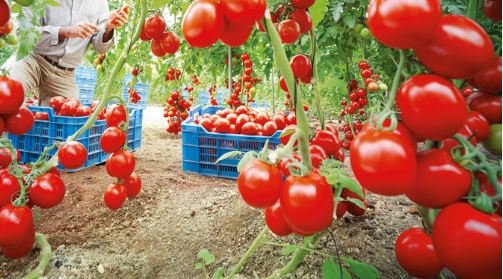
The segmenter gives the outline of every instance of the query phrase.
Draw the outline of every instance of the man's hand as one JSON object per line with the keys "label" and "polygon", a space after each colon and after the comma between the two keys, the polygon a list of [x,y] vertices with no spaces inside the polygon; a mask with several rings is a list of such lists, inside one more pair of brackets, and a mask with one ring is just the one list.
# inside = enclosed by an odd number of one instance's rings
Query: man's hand
{"label": "man's hand", "polygon": [[60,40],[63,40],[67,38],[88,38],[92,36],[99,30],[97,25],[86,22],[82,22],[72,26],[64,26],[60,28],[59,35]]}
{"label": "man's hand", "polygon": [[[121,27],[125,24],[127,23],[128,19],[129,18],[128,13],[125,8],[120,8],[110,14],[109,19],[105,26],[106,30],[105,30],[107,33],[113,30]],[[127,7],[127,10],[129,10],[129,7]]]}

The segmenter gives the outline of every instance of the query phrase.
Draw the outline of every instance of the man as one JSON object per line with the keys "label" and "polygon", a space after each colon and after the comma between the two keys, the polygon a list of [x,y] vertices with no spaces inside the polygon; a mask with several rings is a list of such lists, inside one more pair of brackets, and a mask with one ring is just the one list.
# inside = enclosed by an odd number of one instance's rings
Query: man
{"label": "man", "polygon": [[[75,69],[82,62],[90,43],[99,54],[107,52],[112,46],[114,41],[114,29],[119,28],[127,22],[129,16],[120,9],[114,12],[110,13],[107,0],[58,0],[59,6],[48,6],[41,20],[41,27],[37,27],[40,34],[40,39],[33,52],[21,60],[15,63],[10,70],[11,77],[21,82],[25,92],[32,92],[35,88],[39,90],[40,105],[48,106],[50,99],[55,96],[72,97],[78,98],[79,92],[75,80]],[[27,9],[27,16],[31,17],[31,13]]]}

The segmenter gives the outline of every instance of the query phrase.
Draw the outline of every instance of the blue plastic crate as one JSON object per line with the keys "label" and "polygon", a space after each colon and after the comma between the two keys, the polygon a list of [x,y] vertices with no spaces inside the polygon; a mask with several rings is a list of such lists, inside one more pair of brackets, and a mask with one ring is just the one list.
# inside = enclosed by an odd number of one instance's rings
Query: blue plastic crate
{"label": "blue plastic crate", "polygon": [[[52,108],[38,107],[29,107],[30,110],[36,112],[47,112],[50,120],[46,121],[37,120],[29,132],[21,136],[17,136],[9,134],[9,138],[12,142],[15,148],[21,152],[20,162],[24,163],[35,162],[39,158],[43,151],[44,147],[49,146],[58,141],[62,142],[81,128],[87,121],[89,117],[71,117],[57,116]],[[107,128],[105,120],[97,120],[94,125],[76,140],[85,146],[88,153],[88,158],[83,167],[73,170],[69,172],[76,172],[101,163],[105,162],[109,155],[102,150],[100,144],[100,138],[105,129]],[[129,108],[130,112],[130,121],[127,140],[129,149],[134,151],[140,148],[142,144],[142,131],[143,109],[137,107]],[[51,157],[56,151],[56,149],[48,153]]]}
{"label": "blue plastic crate", "polygon": [[97,70],[93,67],[78,67],[77,69],[76,67],[75,74],[77,78],[80,78],[85,79],[96,80],[97,76]]}
{"label": "blue plastic crate", "polygon": [[124,80],[123,95],[124,100],[125,100],[131,105],[133,105],[145,108],[147,106],[148,102],[148,93],[149,87],[148,83],[144,83],[140,80],[139,79],[134,88],[141,97],[141,100],[137,102],[139,103],[134,104],[129,101],[129,95],[128,91],[130,87],[128,84],[132,79],[132,75],[128,74],[127,73]]}
{"label": "blue plastic crate", "polygon": [[244,152],[253,151],[260,151],[268,140],[271,148],[274,148],[280,144],[280,137],[281,131],[276,132],[273,136],[269,137],[263,136],[250,136],[231,134],[212,133],[207,131],[202,127],[194,123],[195,116],[207,113],[214,114],[219,110],[225,108],[216,106],[203,109],[201,105],[191,110],[190,116],[182,125],[182,150],[183,172],[195,173],[206,176],[214,176],[223,178],[236,179],[239,174],[237,170],[237,164],[241,158],[231,158],[215,163],[221,156],[231,151],[240,151]]}

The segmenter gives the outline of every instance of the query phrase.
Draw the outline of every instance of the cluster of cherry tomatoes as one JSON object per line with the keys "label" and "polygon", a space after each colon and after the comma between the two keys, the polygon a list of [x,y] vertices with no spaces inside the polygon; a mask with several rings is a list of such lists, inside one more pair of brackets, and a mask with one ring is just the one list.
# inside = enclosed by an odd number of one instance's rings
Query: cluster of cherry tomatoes
{"label": "cluster of cherry tomatoes", "polygon": [[192,77],[192,84],[198,86],[196,85],[200,85],[200,82],[198,78],[197,74],[194,74]]}
{"label": "cluster of cherry tomatoes", "polygon": [[181,77],[182,73],[180,69],[176,69],[173,67],[169,67],[171,68],[168,68],[167,74],[165,78],[165,81],[170,81],[179,80]]}
{"label": "cluster of cherry tomatoes", "polygon": [[[134,86],[134,84],[131,84],[130,88],[128,89],[128,93],[130,102],[135,104],[139,102],[142,98],[135,89]],[[142,71],[142,69],[137,67],[134,67],[131,72],[132,76],[136,78]]]}
{"label": "cluster of cherry tomatoes", "polygon": [[[375,73],[371,66],[367,61],[363,60],[359,62],[358,66],[360,70],[361,70],[360,75],[364,80],[365,87],[371,92],[376,92],[380,90],[383,91],[387,91],[388,89],[387,85],[382,82],[379,75]],[[350,85],[351,86],[349,87],[354,86],[353,81]]]}
{"label": "cluster of cherry tomatoes", "polygon": [[181,123],[188,118],[189,114],[188,113],[191,107],[191,103],[185,100],[183,96],[181,95],[179,91],[173,91],[166,101],[166,105],[164,109],[164,117],[167,118],[168,124],[166,131],[175,135],[181,132],[182,128]]}
{"label": "cluster of cherry tomatoes", "polygon": [[151,41],[151,51],[154,56],[158,57],[162,57],[168,54],[175,54],[178,50],[180,46],[180,42],[179,38],[177,34],[171,31],[165,31],[166,27],[166,23],[162,16],[158,14],[154,14],[147,18],[144,23],[140,36],[140,40],[145,41]]}
{"label": "cluster of cherry tomatoes", "polygon": [[[403,233],[397,240],[395,249],[397,258],[402,267],[411,275],[422,278],[436,277],[445,267],[461,278],[501,278],[501,197],[495,193],[501,193],[501,177],[498,182],[495,173],[501,175],[501,166],[492,166],[479,156],[474,157],[477,150],[468,143],[476,144],[477,137],[487,137],[487,127],[492,121],[484,117],[483,113],[501,124],[501,97],[499,97],[499,112],[492,113],[498,106],[478,106],[477,98],[490,98],[501,93],[501,59],[494,55],[493,46],[488,35],[477,23],[461,15],[442,15],[441,1],[427,1],[371,0],[368,11],[368,22],[373,35],[382,43],[392,48],[403,49],[412,48],[423,65],[434,73],[414,75],[400,85],[396,94],[396,106],[402,118],[396,123],[389,119],[382,124],[383,128],[397,127],[393,130],[378,128],[371,124],[363,127],[361,132],[354,139],[350,150],[351,166],[357,180],[369,191],[386,196],[404,195],[423,208],[440,210],[431,223],[431,235],[421,228],[413,228]],[[462,93],[448,79],[473,79],[480,90],[487,86],[487,91],[475,95],[470,102],[470,113]],[[420,141],[428,141],[426,148],[417,149]],[[466,137],[464,141],[460,137],[453,139],[456,134]],[[496,211],[499,206],[499,215],[487,213]],[[501,155],[501,125],[499,149]],[[483,212],[481,203],[486,205]]]}
{"label": "cluster of cherry tomatoes", "polygon": [[[240,77],[240,82],[232,82],[232,93],[229,98],[225,101],[230,107],[236,108],[244,104],[241,102],[240,94],[243,93],[247,99],[247,103],[251,103],[255,102],[254,98],[256,93],[256,89],[254,85],[261,80],[256,78],[252,78],[253,68],[253,63],[250,58],[249,54],[245,53],[240,56],[240,60],[242,64],[243,69],[243,73]],[[226,79],[226,87],[229,88],[229,83]]]}
{"label": "cluster of cherry tomatoes", "polygon": [[0,136],[5,131],[15,135],[20,135],[30,131],[34,123],[34,116],[30,110],[23,106],[24,98],[24,91],[21,83],[6,76],[0,76]]}
{"label": "cluster of cherry tomatoes", "polygon": [[279,111],[271,118],[268,112],[256,111],[242,105],[235,109],[228,109],[218,110],[215,115],[205,114],[196,117],[194,123],[200,125],[209,132],[232,134],[239,134],[255,136],[272,136],[278,131],[282,130],[288,125],[295,124],[296,122],[295,115],[292,113],[287,116],[284,111]]}
{"label": "cluster of cherry tomatoes", "polygon": [[243,45],[248,39],[256,22],[263,18],[266,10],[266,0],[223,0],[219,2],[212,0],[194,0],[185,12],[182,22],[182,29],[183,35],[188,43],[193,47],[198,48],[203,48],[210,47],[219,40],[228,46],[235,47]]}
{"label": "cluster of cherry tomatoes", "polygon": [[[310,32],[313,26],[312,19],[307,9],[313,5],[315,1],[313,0],[292,0],[288,6],[280,5],[275,13],[271,13],[271,18],[276,27],[281,39],[284,44],[290,44],[294,43],[299,39],[301,35]],[[261,26],[259,26],[262,32],[265,29]]]}
{"label": "cluster of cherry tomatoes", "polygon": [[[290,66],[292,69],[296,83],[300,81],[303,83],[307,84],[311,83],[312,73],[312,64],[310,59],[307,55],[299,54],[292,57],[290,61]],[[286,95],[286,99],[285,106],[289,108],[293,109],[294,106],[291,94],[289,91],[284,77],[280,77],[279,82],[280,88],[284,91]],[[309,108],[305,105],[304,109],[306,112]]]}
{"label": "cluster of cherry tomatoes", "polygon": [[0,26],[0,49],[4,47],[8,44],[11,45],[15,45],[19,42],[15,34],[11,34],[12,30],[13,30],[13,26],[11,22],[7,22],[2,26]]}
{"label": "cluster of cherry tomatoes", "polygon": [[214,106],[218,106],[218,102],[215,95],[217,94],[217,88],[216,84],[212,86],[208,89],[208,91],[210,98],[210,105]]}
{"label": "cluster of cherry tomatoes", "polygon": [[96,67],[96,69],[98,72],[102,72],[104,70],[103,63],[106,58],[106,54],[104,52],[103,54],[99,54],[95,59],[93,63]]}
{"label": "cluster of cherry tomatoes", "polygon": [[[50,99],[49,106],[54,109],[55,113],[59,116],[74,117],[81,117],[90,116],[95,110],[99,102],[93,101],[89,107],[81,103],[77,98],[66,98],[61,96],[57,96]],[[38,120],[48,120],[48,114],[44,112],[37,112],[34,117]],[[98,120],[104,120],[104,113],[102,113]]]}
{"label": "cluster of cherry tomatoes", "polygon": [[100,144],[104,152],[111,153],[110,157],[106,160],[106,170],[109,176],[118,180],[114,183],[111,183],[107,188],[104,194],[104,202],[108,208],[115,211],[122,207],[128,198],[134,198],[138,196],[141,190],[142,182],[139,176],[134,172],[136,162],[133,154],[129,151],[123,149],[127,144],[127,134],[123,129],[122,125],[127,122],[127,117],[126,108],[120,105],[113,105],[107,109],[106,120],[108,128],[105,130],[100,139]]}

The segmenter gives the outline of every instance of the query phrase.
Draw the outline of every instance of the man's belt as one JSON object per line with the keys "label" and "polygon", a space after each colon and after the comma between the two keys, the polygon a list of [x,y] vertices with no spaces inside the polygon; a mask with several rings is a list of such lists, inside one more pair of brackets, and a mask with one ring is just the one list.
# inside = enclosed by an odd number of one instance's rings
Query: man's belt
{"label": "man's belt", "polygon": [[70,68],[61,66],[55,61],[44,55],[41,56],[49,63],[53,66],[57,67],[59,69],[71,72],[75,71],[74,70],[74,68]]}

